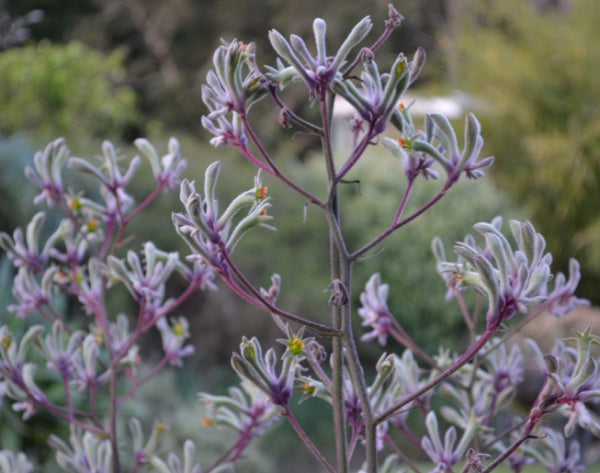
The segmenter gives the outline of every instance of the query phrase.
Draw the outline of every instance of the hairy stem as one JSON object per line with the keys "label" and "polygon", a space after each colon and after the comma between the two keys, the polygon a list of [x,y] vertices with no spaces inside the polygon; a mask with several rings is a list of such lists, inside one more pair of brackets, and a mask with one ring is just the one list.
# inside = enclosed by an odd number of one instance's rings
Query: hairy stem
{"label": "hairy stem", "polygon": [[496,333],[497,329],[488,329],[475,344],[460,357],[449,367],[420,389],[409,395],[387,409],[375,419],[376,424],[384,421],[394,414],[398,410],[410,402],[432,389],[457,371],[474,357]]}

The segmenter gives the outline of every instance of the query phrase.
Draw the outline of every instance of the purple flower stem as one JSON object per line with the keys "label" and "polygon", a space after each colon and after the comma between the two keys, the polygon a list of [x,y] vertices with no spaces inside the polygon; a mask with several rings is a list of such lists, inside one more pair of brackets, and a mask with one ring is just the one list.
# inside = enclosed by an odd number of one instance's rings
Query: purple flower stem
{"label": "purple flower stem", "polygon": [[234,457],[228,461],[232,462],[239,458],[247,446],[250,442],[252,436],[251,433],[251,428],[247,428],[247,429],[243,431],[237,441],[226,451],[211,465],[205,470],[203,470],[203,473],[210,473],[219,466],[226,461],[231,455],[235,453]]}
{"label": "purple flower stem", "polygon": [[457,180],[449,176],[448,180],[441,190],[428,202],[415,212],[394,224],[371,241],[350,255],[350,259],[354,262],[377,245],[398,229],[415,219],[442,199]]}
{"label": "purple flower stem", "polygon": [[400,343],[406,348],[410,349],[414,353],[430,365],[430,366],[437,367],[437,365],[433,359],[419,347],[396,319],[390,313],[390,319],[392,324],[392,328],[389,333],[394,339]]}
{"label": "purple flower stem", "polygon": [[[385,29],[381,35],[368,50],[369,50],[372,55],[381,45],[385,43],[391,34],[399,25],[397,22],[388,20],[385,24]],[[361,51],[357,55],[353,62],[349,65],[343,73],[343,77],[346,79],[350,76],[353,70],[359,65],[362,60],[362,56]]]}
{"label": "purple flower stem", "polygon": [[[384,438],[386,443],[387,443],[398,457],[404,462],[416,473],[422,473],[419,469],[410,459],[398,446],[391,438],[387,433]],[[418,445],[419,449],[421,448],[419,443]]]}
{"label": "purple flower stem", "polygon": [[128,216],[124,218],[123,223],[123,228],[127,225],[140,213],[145,210],[148,205],[156,198],[165,187],[167,182],[161,181],[153,191],[131,212]]}
{"label": "purple flower stem", "polygon": [[298,435],[303,441],[307,447],[315,457],[328,471],[332,473],[336,473],[335,469],[328,461],[308,436],[302,428],[295,417],[295,416],[287,404],[284,408],[285,415],[292,426]]}
{"label": "purple flower stem", "polygon": [[336,178],[337,182],[341,181],[344,177],[356,163],[364,153],[369,144],[370,144],[373,137],[373,124],[369,123],[369,128],[359,145],[352,153],[344,164],[340,169],[338,173]]}
{"label": "purple flower stem", "polygon": [[420,451],[423,451],[422,447],[421,442],[417,439],[413,433],[404,422],[394,422],[393,424],[401,431],[406,438],[414,447]]}
{"label": "purple flower stem", "polygon": [[307,359],[312,369],[319,379],[325,385],[328,390],[331,390],[332,385],[332,381],[329,377],[324,371],[320,365],[312,356],[308,356]]}
{"label": "purple flower stem", "polygon": [[[199,280],[195,280],[193,279],[185,290],[170,304],[166,307],[159,311],[148,321],[140,327],[140,335],[150,329],[163,317],[168,314],[172,312],[193,294],[199,286],[200,282]],[[130,346],[128,346],[127,351],[129,350]]]}
{"label": "purple flower stem", "polygon": [[69,419],[70,420],[74,418],[74,413],[72,404],[72,400],[69,386],[69,382],[68,378],[65,373],[61,373],[63,374],[61,375],[63,383],[67,408]]}
{"label": "purple flower stem", "polygon": [[135,381],[134,385],[129,389],[129,391],[121,396],[118,401],[118,405],[119,407],[127,400],[134,396],[138,389],[155,376],[169,363],[169,358],[166,354],[160,361],[160,362],[155,365],[152,370],[139,380]]}
{"label": "purple flower stem", "polygon": [[291,119],[300,126],[309,130],[315,133],[320,136],[323,136],[323,130],[319,127],[314,124],[303,119],[296,114],[285,105],[279,96],[277,90],[277,86],[271,82],[267,80],[267,86],[270,92],[273,99],[281,110],[283,114],[287,117]]}
{"label": "purple flower stem", "polygon": [[399,222],[402,215],[408,202],[409,197],[413,188],[415,180],[414,178],[409,178],[407,187],[405,191],[401,202],[393,222],[393,225],[395,225]]}
{"label": "purple flower stem", "polygon": [[68,335],[72,335],[72,331],[66,322],[56,311],[52,306],[49,301],[46,305],[48,312],[47,312],[40,307],[37,308],[41,316],[51,325],[57,320],[59,320],[62,327]]}
{"label": "purple flower stem", "polygon": [[508,436],[514,431],[520,429],[527,422],[527,418],[518,423],[502,432],[495,437],[490,441],[482,446],[480,450],[486,450],[494,444],[503,438]]}
{"label": "purple flower stem", "polygon": [[328,326],[317,323],[278,308],[264,298],[260,293],[237,267],[231,258],[225,247],[221,244],[221,252],[233,273],[248,290],[250,294],[243,289],[228,275],[222,275],[224,280],[236,293],[256,307],[268,311],[286,319],[296,322],[329,336],[334,336],[336,337],[341,335],[340,331]]}
{"label": "purple flower stem", "polygon": [[454,293],[461,310],[462,315],[470,334],[472,338],[475,336],[475,328],[474,323],[467,307],[462,293],[458,288],[454,287],[453,290]]}
{"label": "purple flower stem", "polygon": [[321,207],[324,205],[322,201],[290,179],[281,172],[268,153],[259,139],[248,121],[246,116],[242,114],[242,120],[246,132],[260,153],[268,164],[270,168],[265,169],[264,164],[256,158],[251,161],[258,165],[257,162],[261,164],[260,167],[279,179],[292,189],[304,197],[310,202],[314,203]]}
{"label": "purple flower stem", "polygon": [[381,423],[393,415],[396,411],[425,393],[432,389],[457,371],[474,357],[485,345],[493,336],[497,332],[497,328],[492,328],[486,330],[482,336],[460,357],[449,367],[435,378],[420,389],[409,395],[400,401],[388,408],[375,419],[375,423]]}
{"label": "purple flower stem", "polygon": [[[71,409],[67,411],[62,407],[56,405],[46,400],[36,400],[36,398],[24,384],[19,384],[20,389],[40,407],[56,417],[69,423],[78,428],[95,433],[102,436],[108,436],[108,432],[104,429],[98,426],[94,426],[81,422],[77,417],[91,417],[89,414],[79,411]],[[94,424],[99,425],[95,420]]]}
{"label": "purple flower stem", "polygon": [[486,351],[483,355],[484,357],[505,343],[509,339],[516,334],[529,323],[538,316],[543,313],[545,309],[554,303],[556,299],[561,297],[561,295],[557,295],[548,299],[543,303],[539,305],[534,309],[521,321],[517,324],[510,328],[502,338],[495,344]]}
{"label": "purple flower stem", "polygon": [[348,448],[348,452],[349,458],[352,458],[357,442],[359,438],[360,433],[359,429],[358,429],[354,427],[351,428],[352,432],[350,439]]}
{"label": "purple flower stem", "polygon": [[111,219],[106,225],[106,231],[107,231],[100,253],[100,258],[103,259],[105,258],[108,252],[112,242],[115,230],[115,222]]}
{"label": "purple flower stem", "polygon": [[118,392],[117,394],[118,375],[117,370],[113,369],[110,374],[110,403],[109,426],[109,431],[110,433],[108,437],[110,441],[111,446],[114,453],[112,457],[113,461],[113,472],[120,472],[121,470],[120,466],[119,445],[117,434],[117,425],[119,405],[118,404]]}

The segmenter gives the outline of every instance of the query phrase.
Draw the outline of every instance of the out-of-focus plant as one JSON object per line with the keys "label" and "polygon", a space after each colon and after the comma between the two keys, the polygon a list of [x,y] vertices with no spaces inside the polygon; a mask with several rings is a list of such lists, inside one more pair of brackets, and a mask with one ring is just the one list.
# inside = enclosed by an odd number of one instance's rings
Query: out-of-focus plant
{"label": "out-of-focus plant", "polygon": [[94,133],[102,136],[115,135],[121,131],[123,127],[136,121],[138,115],[135,92],[123,84],[124,75],[123,64],[125,51],[119,50],[106,56],[77,42],[72,42],[66,45],[54,45],[45,41],[35,45],[10,49],[0,53],[0,103],[4,112],[0,120],[0,132],[5,135],[20,131],[35,132],[36,137],[46,139],[50,136],[65,135],[76,138],[78,133]]}
{"label": "out-of-focus plant", "polygon": [[[586,302],[574,295],[580,276],[578,262],[571,259],[568,276],[553,274],[545,240],[529,222],[509,221],[511,238],[505,236],[502,217],[473,225],[478,237],[469,236],[454,245],[454,257],[448,257],[442,239],[434,238],[432,249],[449,298],[458,301],[469,342],[460,354],[442,348],[428,354],[389,307],[388,299],[399,297],[376,273],[366,283],[357,312],[365,331],[355,335],[352,270],[366,258],[377,258],[383,243],[440,201],[461,179],[481,179],[494,159],[479,157],[484,143],[476,116],[468,113],[461,145],[449,120],[441,114],[426,115],[423,131],[416,126],[402,95],[417,78],[425,62],[425,52],[418,48],[411,60],[400,53],[390,67],[382,68],[375,61],[377,51],[403,19],[392,6],[382,32],[369,46],[362,46],[373,26],[368,16],[357,23],[334,53],[326,48],[326,22],[314,20],[314,49],[310,49],[301,37],[271,30],[268,37],[279,58],[275,66],[259,68],[253,44],[225,40],[216,51],[202,93],[208,112],[201,122],[213,135],[212,145],[236,147],[258,170],[252,186],[230,199],[219,199],[220,161],[207,167],[203,182],[179,178],[185,165],[175,139],[162,159],[145,138],[134,143],[151,168],[157,185],[144,201],[136,202],[127,190],[142,160],[137,156],[125,165],[112,145],[105,141],[100,165],[71,155],[61,139],[37,154],[25,173],[41,190],[34,202],[58,207],[66,217],[47,238],[40,238],[46,214],[39,211],[25,228],[0,236],[0,243],[17,269],[12,292],[17,301],[7,309],[25,320],[39,313],[44,323],[30,325],[23,334],[13,334],[7,325],[0,326],[0,371],[6,396],[26,420],[42,408],[70,425],[68,439],[55,435],[49,440],[64,471],[199,473],[231,470],[253,440],[277,422],[287,421],[323,470],[333,473],[421,471],[415,461],[427,456],[433,464],[431,473],[449,473],[464,464],[462,471],[488,473],[513,454],[542,461],[548,468],[578,470],[578,450],[546,452],[561,442],[554,435],[546,445],[540,428],[549,412],[565,415],[564,435],[571,436],[576,426],[600,433],[592,408],[599,395],[600,372],[589,348],[600,341],[588,330],[573,336],[574,348],[560,342],[553,353],[542,357],[545,382],[532,408],[507,431],[500,423],[523,376],[522,352],[506,346],[507,334],[547,310],[559,316]],[[193,354],[187,321],[173,313],[194,290],[214,288],[218,277],[240,298],[267,314],[281,333],[276,346],[266,347],[256,336],[244,336],[230,363],[242,382],[224,395],[200,394],[207,410],[199,425],[232,430],[235,439],[211,465],[196,457],[196,445],[188,440],[175,452],[160,451],[166,426],[158,421],[149,433],[135,416],[127,421],[129,434],[123,432],[121,411],[139,389],[167,365],[180,366]],[[267,287],[257,286],[235,261],[245,235],[277,228],[266,178],[277,179],[306,202],[306,213],[321,215],[326,223],[329,254],[328,300],[319,314],[297,314],[284,309],[279,301],[286,282],[276,273]],[[397,206],[367,241],[354,242],[344,221],[353,217],[339,187],[353,184],[368,187],[371,180],[358,177],[356,164],[378,143],[398,160]],[[280,111],[280,124],[317,134],[322,142],[325,185],[303,186],[268,152],[252,125],[253,104],[268,97]],[[151,240],[144,243],[139,253],[128,247],[127,227],[163,190],[179,184],[182,208],[171,215],[176,231],[190,249],[184,261],[176,253],[158,249]],[[307,403],[325,401],[331,408],[330,433],[335,454],[309,436],[296,415],[296,400]],[[348,101],[357,112],[350,124],[352,146],[345,156],[333,152],[331,123],[336,95]],[[296,83],[307,90],[307,98],[319,110],[320,121],[309,121],[286,106],[279,90]],[[371,377],[357,349],[359,338],[384,345],[392,338],[406,348],[402,353],[381,353]],[[163,355],[148,372],[139,372],[139,340],[152,329],[159,333]],[[100,187],[96,198],[66,186],[62,172],[67,168],[90,176]],[[52,304],[56,292],[75,298],[91,323],[68,319]],[[109,310],[108,298],[116,286],[127,292],[140,309],[133,315]],[[64,391],[62,403],[51,400],[39,383],[41,370],[51,374]],[[30,466],[22,456],[0,452],[0,464],[27,471]],[[437,185],[430,199],[412,209],[415,186]],[[187,283],[183,292],[169,297],[166,283],[178,273]],[[464,300],[472,290],[480,301],[472,311]],[[108,407],[103,410],[97,398],[108,392]],[[403,436],[413,448],[399,448],[397,436]],[[291,248],[291,257],[301,272],[302,263]],[[281,256],[286,249],[275,248],[267,257]],[[426,434],[420,439],[414,424],[418,423]],[[444,314],[430,314],[433,324]]]}
{"label": "out-of-focus plant", "polygon": [[509,1],[499,2],[466,2],[457,41],[459,65],[464,77],[460,84],[461,88],[475,94],[483,106],[481,118],[486,130],[486,142],[499,159],[493,176],[499,185],[525,205],[535,225],[543,232],[558,265],[566,267],[571,254],[578,257],[587,276],[582,283],[582,294],[598,303],[597,283],[600,278],[600,219],[598,212],[600,169],[600,84],[595,79],[600,73],[600,34],[597,25],[600,20],[600,10],[593,0],[569,2],[569,8],[535,9],[534,2]]}

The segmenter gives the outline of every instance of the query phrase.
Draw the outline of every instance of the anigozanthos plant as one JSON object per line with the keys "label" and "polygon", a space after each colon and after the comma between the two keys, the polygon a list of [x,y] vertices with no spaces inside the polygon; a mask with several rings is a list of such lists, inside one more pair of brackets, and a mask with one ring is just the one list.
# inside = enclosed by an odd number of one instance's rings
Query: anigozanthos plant
{"label": "anigozanthos plant", "polygon": [[[469,236],[454,246],[455,260],[447,259],[441,238],[432,244],[449,295],[459,301],[469,344],[456,354],[441,346],[437,354],[428,354],[402,325],[402,314],[393,314],[387,300],[401,295],[375,273],[358,298],[352,282],[353,268],[391,236],[440,201],[461,178],[481,179],[495,158],[480,156],[483,146],[481,126],[473,113],[466,114],[462,147],[450,119],[437,113],[427,114],[420,130],[403,98],[424,67],[425,51],[419,48],[411,55],[398,53],[390,66],[379,63],[377,51],[403,20],[392,6],[380,36],[365,46],[374,25],[368,16],[358,22],[334,52],[326,44],[326,21],[318,19],[313,22],[314,43],[272,29],[268,36],[277,57],[275,66],[260,66],[254,43],[223,41],[216,51],[201,94],[207,109],[201,123],[213,136],[211,144],[236,148],[258,171],[252,187],[222,205],[218,197],[219,160],[207,167],[202,184],[180,177],[186,166],[178,142],[172,138],[162,158],[147,139],[134,140],[140,155],[125,163],[119,149],[105,141],[98,162],[72,156],[61,138],[36,154],[26,174],[41,190],[34,203],[57,207],[63,219],[46,234],[46,214],[38,211],[24,230],[0,234],[0,245],[17,270],[12,289],[16,301],[7,308],[27,325],[22,334],[0,324],[0,391],[25,420],[43,410],[70,425],[70,436],[50,438],[58,465],[67,473],[98,472],[225,473],[244,457],[251,442],[276,423],[288,422],[325,472],[394,473],[425,470],[415,462],[429,457],[432,473],[453,473],[462,464],[464,473],[489,473],[506,459],[516,473],[535,460],[552,472],[579,473],[581,456],[576,442],[567,449],[562,434],[540,427],[548,414],[558,412],[567,418],[563,434],[570,436],[580,427],[600,436],[600,425],[592,409],[600,398],[598,361],[590,354],[598,340],[588,329],[574,336],[575,348],[560,343],[544,358],[533,341],[529,346],[539,356],[544,384],[529,413],[510,412],[511,399],[524,378],[522,350],[505,343],[512,330],[546,310],[559,315],[587,302],[574,296],[580,276],[578,262],[571,260],[568,278],[560,273],[554,276],[544,239],[529,222],[509,221],[514,243],[501,232],[502,218],[474,225],[481,239]],[[230,361],[242,384],[224,395],[200,394],[206,410],[197,425],[234,431],[233,441],[212,464],[199,458],[193,441],[183,441],[183,454],[163,451],[168,428],[160,419],[128,419],[129,434],[120,422],[124,407],[150,379],[168,365],[180,366],[204,347],[194,347],[188,319],[176,312],[195,290],[217,289],[216,276],[245,301],[266,313],[283,334],[274,348],[254,335],[245,336]],[[262,176],[278,180],[322,215],[327,224],[330,302],[307,318],[281,308],[284,280],[275,273],[267,290],[259,286],[237,264],[233,253],[248,232],[260,227],[271,229],[272,201]],[[370,147],[381,145],[398,159],[407,184],[398,187],[398,208],[385,229],[365,242],[357,242],[342,223],[342,215],[352,215],[339,189]],[[301,186],[269,151],[253,125],[255,102],[272,100],[283,125],[320,136],[325,186],[310,191]],[[163,190],[178,186],[183,207],[170,216],[176,232],[190,247],[185,259],[148,241],[130,244],[129,226]],[[330,445],[318,445],[296,417],[296,403],[326,402],[331,409]],[[335,98],[343,98],[353,107],[351,148],[335,149],[331,138]],[[293,85],[304,89],[306,99],[320,111],[317,119],[302,116],[285,103],[282,90]],[[139,202],[130,190],[144,157],[149,164],[156,186]],[[33,467],[24,456],[0,450],[0,473],[30,473]],[[428,185],[445,175],[429,200],[408,214],[415,184]],[[75,185],[66,187],[63,173],[68,166],[78,176],[85,173],[99,187],[96,193]],[[357,349],[360,341],[376,341],[387,349],[371,367]],[[480,321],[463,300],[471,289],[488,303],[485,320]],[[148,357],[141,339],[152,330],[160,337],[160,357]],[[120,287],[130,303],[114,311],[108,298]],[[367,333],[356,337],[354,302],[361,300],[357,313]],[[65,297],[81,311],[74,315],[63,311]],[[176,277],[183,289],[173,295],[169,283]],[[54,380],[52,396],[45,394],[48,380]],[[284,257],[286,248],[277,248],[277,257]],[[146,438],[143,424],[153,425]]]}

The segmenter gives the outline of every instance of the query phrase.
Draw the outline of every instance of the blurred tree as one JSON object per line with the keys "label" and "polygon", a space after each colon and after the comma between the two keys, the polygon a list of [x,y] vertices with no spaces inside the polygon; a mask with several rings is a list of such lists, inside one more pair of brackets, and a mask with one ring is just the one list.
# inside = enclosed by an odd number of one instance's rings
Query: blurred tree
{"label": "blurred tree", "polygon": [[[45,12],[44,21],[31,26],[32,39],[37,40],[47,39],[63,43],[73,40],[79,40],[91,47],[108,53],[117,48],[126,48],[127,82],[140,94],[142,110],[148,121],[157,119],[170,126],[198,133],[200,117],[204,112],[201,103],[199,85],[211,60],[212,53],[220,38],[232,39],[237,37],[247,42],[256,41],[263,51],[271,51],[267,38],[269,27],[302,35],[311,34],[312,18],[316,15],[329,20],[328,42],[333,45],[342,42],[349,26],[370,13],[376,26],[372,34],[373,39],[382,30],[387,14],[387,0],[356,0],[349,9],[347,2],[340,0],[308,0],[298,3],[281,0],[203,0],[199,2],[191,0],[68,0],[57,2],[50,0],[0,0],[0,9],[14,16],[24,15],[35,7]],[[436,55],[436,30],[445,25],[447,15],[451,12],[448,0],[429,0],[425,2],[398,0],[393,5],[409,19],[394,35],[395,39],[385,46],[387,54],[394,55],[402,51],[411,54],[420,45],[427,50],[434,63],[441,64]],[[429,66],[422,80],[426,81],[441,77],[442,68]],[[307,106],[305,99],[291,97],[292,105]],[[272,57],[259,57],[259,63],[271,62]]]}
{"label": "blurred tree", "polygon": [[600,10],[596,0],[578,0],[568,9],[565,2],[558,2],[558,8],[548,8],[548,2],[535,2],[535,6],[518,0],[465,2],[462,16],[463,22],[458,39],[460,76],[465,79],[468,90],[485,99],[481,116],[489,152],[497,157],[494,176],[498,183],[525,204],[536,226],[548,238],[548,245],[559,268],[567,268],[567,255],[575,253],[583,267],[582,295],[600,304],[600,296],[597,289],[600,278],[600,121],[600,31]]}
{"label": "blurred tree", "polygon": [[36,45],[0,52],[0,106],[3,112],[0,118],[0,133],[9,135],[17,131],[34,131],[37,139],[51,139],[61,135],[75,138],[79,135],[99,134],[106,138],[118,137],[125,126],[138,119],[135,93],[127,87],[119,87],[119,83],[124,77],[125,72],[123,68],[124,51],[118,50],[106,56],[75,41],[64,46],[53,45],[45,41]]}

